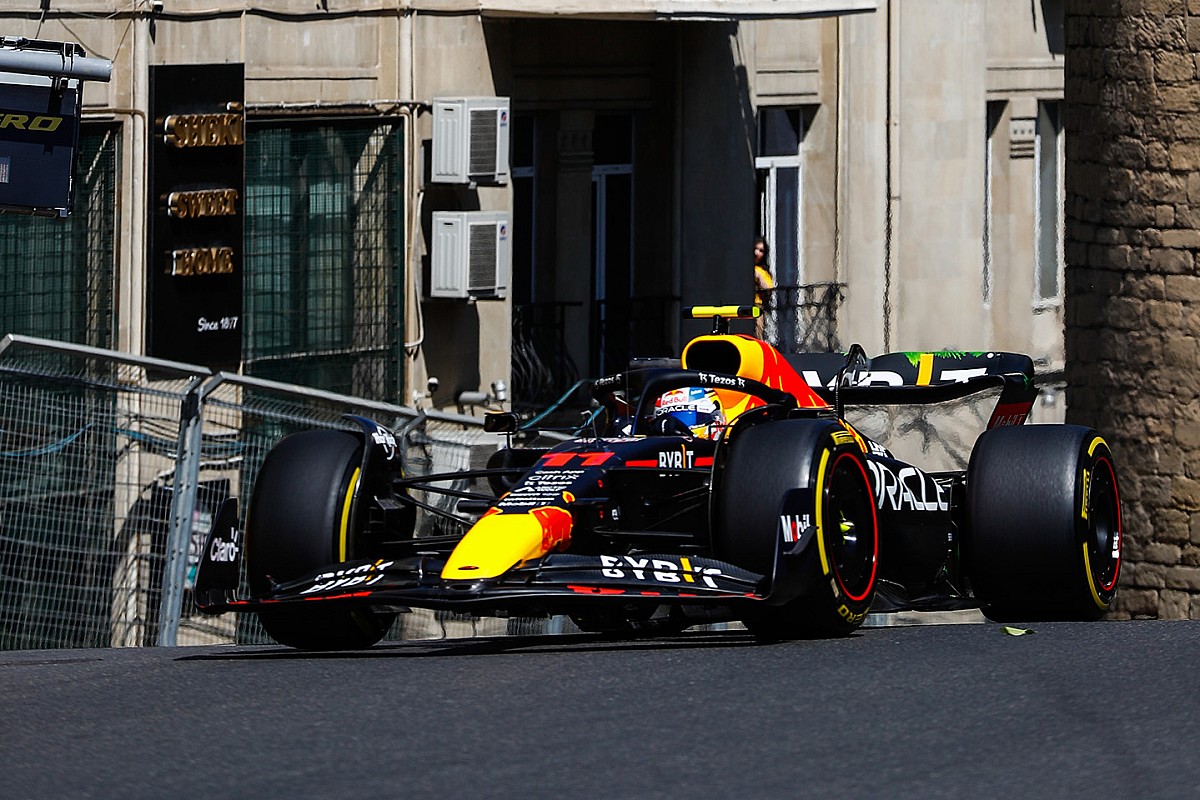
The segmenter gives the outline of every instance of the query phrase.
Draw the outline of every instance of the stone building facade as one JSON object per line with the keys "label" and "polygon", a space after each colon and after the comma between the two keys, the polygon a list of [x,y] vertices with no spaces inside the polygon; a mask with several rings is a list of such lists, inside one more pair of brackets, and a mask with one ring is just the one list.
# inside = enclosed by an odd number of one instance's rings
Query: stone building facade
{"label": "stone building facade", "polygon": [[[148,187],[152,146],[165,132],[151,111],[152,77],[174,66],[241,65],[246,137],[243,373],[376,399],[454,409],[462,396],[516,383],[529,352],[516,324],[531,308],[557,309],[557,351],[579,369],[571,379],[550,384],[550,399],[576,378],[619,369],[625,356],[672,355],[707,323],[680,319],[683,305],[751,301],[750,249],[756,232],[770,232],[780,282],[836,287],[828,321],[841,343],[859,342],[868,350],[998,349],[1030,353],[1043,375],[1063,370],[1062,192],[1064,0],[321,0],[169,0],[164,4],[118,0],[12,0],[0,6],[0,35],[80,42],[90,54],[113,60],[112,82],[86,86],[83,114],[89,199],[65,225],[0,219],[0,333],[15,332],[145,354],[147,325],[157,312],[144,284],[154,253],[146,230],[164,204]],[[1104,259],[1127,259],[1161,228],[1160,283],[1144,287],[1148,298],[1175,291],[1190,264],[1183,147],[1144,148],[1141,162],[1163,170],[1145,185],[1152,217],[1118,226],[1107,217],[1118,204],[1073,209],[1075,247],[1075,361],[1125,369],[1129,363],[1099,349],[1129,345],[1131,335],[1078,335],[1079,320],[1116,319],[1122,278]],[[488,298],[432,296],[433,214],[509,213],[512,244],[506,295]],[[511,151],[507,182],[440,183],[430,179],[438,99],[506,97]],[[1131,552],[1135,560],[1127,613],[1149,613],[1160,598],[1152,584],[1179,586],[1189,551],[1185,500],[1171,500],[1174,540],[1149,547],[1147,513],[1135,499],[1130,506]],[[1072,29],[1080,47],[1096,39],[1096,68],[1132,71],[1114,90],[1150,99],[1146,75],[1189,71],[1187,58],[1157,61],[1146,47],[1108,62],[1100,51],[1122,29],[1115,3],[1078,3]],[[1110,169],[1134,171],[1135,137],[1115,134],[1112,122],[1090,119],[1076,125],[1079,153],[1106,152],[1111,162],[1081,164],[1118,193],[1128,184],[1109,179]],[[1120,418],[1090,400],[1099,372],[1074,370],[1076,415],[1109,433]],[[1100,96],[1103,76],[1086,70],[1075,75],[1076,97]],[[1039,422],[1062,419],[1061,396],[1050,390],[1034,413]],[[1155,306],[1155,325],[1186,314],[1183,300]],[[1160,476],[1183,476],[1182,455],[1163,451]],[[1161,380],[1177,387],[1191,373],[1162,370]],[[1182,29],[1171,44],[1190,54]],[[1133,477],[1126,498],[1145,496]],[[58,241],[76,227],[75,245]]]}
{"label": "stone building facade", "polygon": [[[34,276],[72,266],[63,283],[103,285],[111,298],[97,314],[84,290],[57,305],[51,292],[36,316],[0,305],[3,329],[144,353],[147,326],[161,311],[147,298],[148,226],[162,205],[143,185],[159,128],[148,115],[154,70],[179,65],[243,65],[246,124],[246,301],[242,369],[250,374],[409,403],[436,375],[441,389],[420,401],[453,408],[459,393],[516,381],[529,341],[513,343],[523,314],[558,310],[554,335],[582,377],[619,367],[624,355],[674,355],[704,324],[681,320],[681,306],[751,300],[750,248],[756,232],[769,233],[780,284],[835,287],[825,321],[842,343],[861,342],[869,351],[996,348],[1031,353],[1044,373],[1062,369],[1062,301],[1058,239],[1063,48],[1061,0],[726,0],[375,0],[125,3],[108,0],[15,0],[0,9],[0,35],[79,41],[90,54],[113,60],[112,82],[86,85],[83,117],[89,169],[106,213],[81,213],[69,224],[93,226],[108,238],[67,258],[48,252]],[[442,298],[430,293],[432,214],[475,211],[508,213],[512,224],[511,271],[504,299]],[[511,176],[507,183],[445,184],[427,179],[433,144],[433,104],[440,98],[498,96],[510,99]],[[63,231],[8,221],[0,263],[19,284],[35,245]]]}
{"label": "stone building facade", "polygon": [[1066,11],[1065,125],[1067,134],[1066,269],[1066,346],[1069,420],[1103,430],[1123,468],[1121,488],[1124,512],[1125,544],[1122,583],[1115,614],[1127,617],[1200,618],[1200,360],[1200,72],[1200,3],[1195,0],[1068,0]]}

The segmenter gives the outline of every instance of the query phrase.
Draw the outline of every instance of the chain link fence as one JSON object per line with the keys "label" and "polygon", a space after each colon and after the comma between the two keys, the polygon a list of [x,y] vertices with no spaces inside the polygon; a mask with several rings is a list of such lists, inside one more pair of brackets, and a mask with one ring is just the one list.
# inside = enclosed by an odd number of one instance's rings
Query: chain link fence
{"label": "chain link fence", "polygon": [[763,291],[764,305],[759,334],[761,338],[785,353],[840,351],[841,347],[837,331],[837,314],[845,295],[845,285],[836,282],[799,285],[782,285]]}
{"label": "chain link fence", "polygon": [[[197,612],[191,594],[199,552],[220,503],[228,497],[248,498],[259,466],[274,443],[291,432],[321,427],[354,428],[344,414],[366,415],[400,432],[409,475],[479,467],[503,440],[482,430],[481,420],[374,402],[182,364],[10,334],[0,342],[0,649],[269,642],[253,615],[208,617]],[[512,624],[493,620],[486,629],[471,618],[416,612],[400,616],[389,638],[421,638],[505,631]],[[418,525],[434,524],[431,514]]]}

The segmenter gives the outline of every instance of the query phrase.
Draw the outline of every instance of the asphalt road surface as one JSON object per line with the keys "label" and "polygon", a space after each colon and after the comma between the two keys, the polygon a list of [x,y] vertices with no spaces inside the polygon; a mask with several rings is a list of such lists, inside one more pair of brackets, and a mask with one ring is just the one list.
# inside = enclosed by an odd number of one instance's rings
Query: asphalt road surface
{"label": "asphalt road surface", "polygon": [[540,798],[1197,798],[1200,790],[1200,621],[1032,625],[1034,633],[1014,637],[995,624],[870,628],[843,640],[760,645],[743,632],[692,633],[661,640],[618,643],[583,635],[394,643],[358,653],[306,654],[270,647],[236,647],[0,652],[0,798]]}

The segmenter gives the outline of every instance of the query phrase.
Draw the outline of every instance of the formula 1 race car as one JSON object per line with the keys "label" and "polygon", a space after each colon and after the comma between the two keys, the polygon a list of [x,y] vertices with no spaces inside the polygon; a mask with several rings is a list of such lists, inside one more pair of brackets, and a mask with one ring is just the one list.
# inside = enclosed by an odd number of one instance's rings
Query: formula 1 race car
{"label": "formula 1 race car", "polygon": [[[266,631],[281,644],[304,649],[367,648],[384,637],[397,612],[415,607],[504,616],[568,615],[583,631],[628,634],[680,631],[695,623],[738,620],[764,640],[845,635],[860,627],[868,612],[979,607],[991,620],[1098,619],[1116,594],[1122,545],[1118,480],[1109,446],[1085,426],[1025,424],[1037,394],[1031,358],[1011,353],[896,353],[870,358],[856,345],[846,353],[784,354],[754,337],[729,333],[729,319],[757,316],[755,307],[695,307],[690,316],[713,319],[713,332],[688,342],[678,366],[633,369],[592,382],[597,409],[585,431],[549,447],[513,446],[520,419],[510,412],[488,415],[486,428],[510,435],[483,471],[406,477],[395,433],[367,419],[353,418],[358,430],[316,430],[289,435],[272,448],[257,474],[242,534],[232,500],[219,513],[202,557],[194,598],[205,613],[257,612]],[[964,470],[929,471],[905,462],[846,418],[846,406],[881,404],[901,407],[953,401],[988,390],[999,396]],[[414,536],[418,508],[466,521],[457,532]],[[486,483],[492,491],[476,494],[445,486],[466,476]],[[420,498],[441,490],[457,499],[449,513]]]}

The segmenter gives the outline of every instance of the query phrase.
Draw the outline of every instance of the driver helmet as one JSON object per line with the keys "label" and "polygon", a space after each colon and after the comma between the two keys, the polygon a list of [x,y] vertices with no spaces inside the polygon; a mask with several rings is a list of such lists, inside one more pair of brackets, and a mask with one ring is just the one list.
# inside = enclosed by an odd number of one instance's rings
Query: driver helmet
{"label": "driver helmet", "polygon": [[687,432],[696,437],[707,439],[717,439],[727,423],[715,390],[702,387],[685,387],[666,392],[656,399],[653,418],[656,429],[669,418],[679,422],[664,430],[669,433],[683,433]]}

